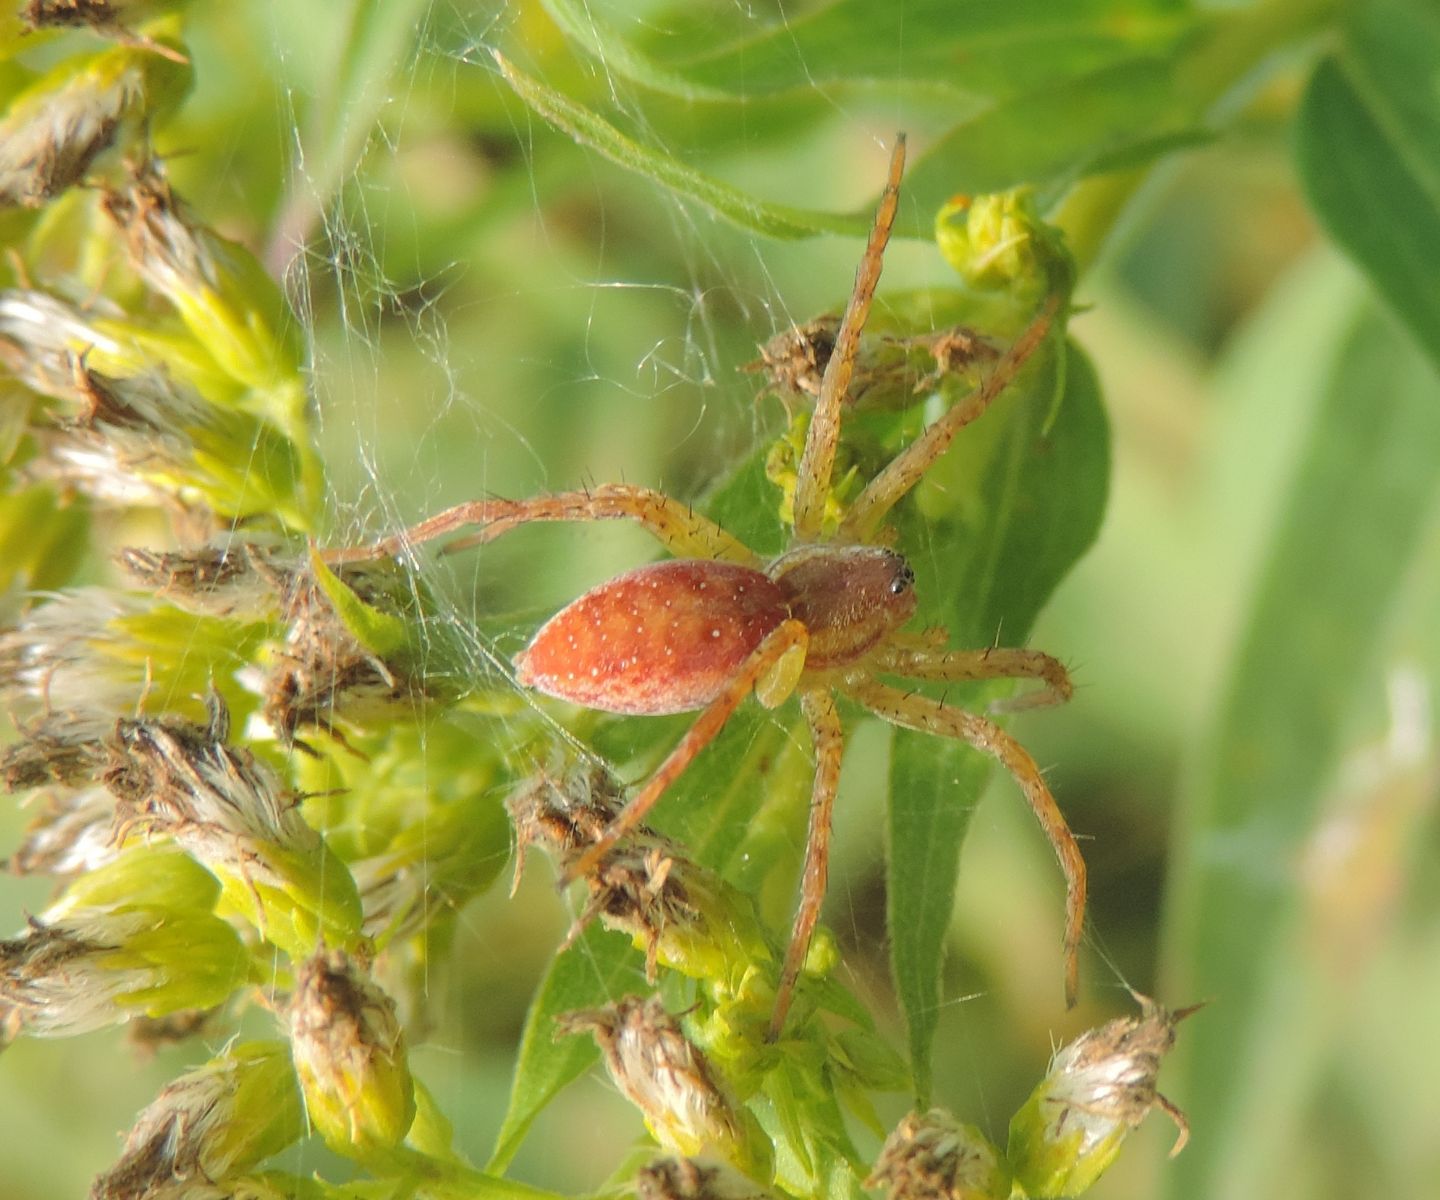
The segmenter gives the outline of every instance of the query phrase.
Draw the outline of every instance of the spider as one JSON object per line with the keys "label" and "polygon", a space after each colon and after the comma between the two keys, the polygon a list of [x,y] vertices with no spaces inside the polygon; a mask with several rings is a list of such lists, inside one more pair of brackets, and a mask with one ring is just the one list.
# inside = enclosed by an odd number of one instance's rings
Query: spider
{"label": "spider", "polygon": [[944,649],[945,631],[902,632],[916,608],[913,572],[901,554],[879,543],[880,523],[950,445],[959,430],[983,414],[1047,335],[1063,300],[1054,291],[977,387],[933,422],[865,486],[830,537],[821,526],[841,430],[841,414],[898,203],[906,142],[896,138],[885,188],[822,381],[798,468],[791,547],[768,563],[721,527],[656,489],[617,483],[523,500],[483,499],[458,505],[370,546],[329,551],[331,562],[400,555],[412,545],[478,525],[446,549],[478,545],[527,522],[625,519],[637,522],[675,556],[619,575],[578,598],[548,621],[514,660],[519,683],[545,694],[598,710],[637,716],[699,711],[694,724],[589,850],[570,866],[563,883],[582,876],[639,823],[752,692],[769,709],[797,695],[812,739],[815,767],[799,905],[777,988],[769,1036],[779,1036],[815,930],[826,889],[831,822],[845,738],[834,695],[841,693],[895,725],[967,742],[998,760],[1019,785],[1059,859],[1067,884],[1064,944],[1066,1000],[1075,1004],[1086,888],[1084,859],[1037,765],[1020,744],[991,719],[885,681],[883,675],[947,682],[1008,678],[1036,680],[1042,686],[1008,705],[1011,709],[1066,701],[1073,688],[1060,662],[1032,649]]}

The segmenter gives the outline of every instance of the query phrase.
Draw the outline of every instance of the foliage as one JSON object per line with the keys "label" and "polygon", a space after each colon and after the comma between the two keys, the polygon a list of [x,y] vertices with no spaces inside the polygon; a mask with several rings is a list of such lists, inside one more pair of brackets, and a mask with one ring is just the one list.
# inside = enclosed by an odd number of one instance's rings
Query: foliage
{"label": "foliage", "polygon": [[[0,945],[0,1086],[21,1092],[67,1052],[105,1092],[94,1046],[122,1025],[162,1053],[114,1089],[139,1115],[122,1151],[56,1121],[66,1152],[0,1169],[25,1194],[186,1195],[204,1182],[246,1196],[781,1193],[838,1200],[870,1187],[999,1196],[1419,1193],[1435,1094],[1408,1044],[1440,982],[1404,971],[1440,934],[1421,868],[1434,857],[1436,630],[1440,405],[1440,20],[1427,0],[1270,0],[1227,6],[1169,0],[828,0],[798,9],[631,1],[207,6],[36,3],[1,22],[0,230],[4,237],[0,680],[18,728],[0,773],[33,807],[28,831],[7,824],[17,936]],[[651,770],[685,726],[532,704],[506,663],[542,612],[648,550],[621,534],[521,532],[460,559],[328,565],[315,546],[354,545],[457,500],[630,477],[688,499],[763,553],[781,545],[805,404],[743,368],[761,340],[843,301],[895,128],[916,146],[866,351],[914,376],[918,338],[958,324],[1003,347],[1035,310],[1034,248],[1074,257],[1077,301],[1103,323],[1164,274],[1158,309],[1179,323],[1214,277],[1201,252],[1278,228],[1227,181],[1209,215],[1165,199],[1166,180],[1260,147],[1339,251],[1253,285],[1255,316],[1220,349],[1218,414],[1127,385],[1140,337],[1116,343],[1082,311],[894,515],[894,536],[917,570],[922,624],[948,627],[952,645],[1027,644],[1081,656],[1078,709],[1024,720],[1086,845],[1096,894],[1086,1004],[1064,1015],[1052,871],[992,876],[963,849],[991,771],[973,750],[844,715],[853,731],[830,908],[783,1037],[764,1038],[800,866],[811,760],[798,711],[745,709],[668,793],[638,848],[587,898],[605,920],[571,923],[532,862],[512,902],[495,887],[516,840],[566,861],[554,828]],[[912,388],[878,386],[848,410],[834,505],[976,382],[984,362]],[[1218,465],[1177,519],[1156,429],[1204,421],[1220,428]],[[1167,832],[1126,791],[1177,792],[1159,930],[1115,882]],[[1195,1133],[1175,1163],[1119,1146],[1155,1105],[1159,1059],[1179,1040],[1163,1082]],[[644,1119],[578,1116],[575,1083],[601,1060]],[[1101,1022],[1106,970],[1176,1005],[1215,1000],[1188,1022],[1141,998],[1141,1016]],[[841,907],[868,884],[883,841],[885,920]],[[1047,617],[1041,612],[1101,531],[1114,460],[1116,493],[1102,542]],[[992,1010],[955,1006],[959,970],[980,974]],[[650,1164],[659,1145],[686,1157],[707,1148],[728,1167]],[[998,693],[974,687],[944,698],[983,709]],[[1074,1038],[1044,1073],[1048,1029]],[[1151,763],[1179,753],[1173,790]]]}

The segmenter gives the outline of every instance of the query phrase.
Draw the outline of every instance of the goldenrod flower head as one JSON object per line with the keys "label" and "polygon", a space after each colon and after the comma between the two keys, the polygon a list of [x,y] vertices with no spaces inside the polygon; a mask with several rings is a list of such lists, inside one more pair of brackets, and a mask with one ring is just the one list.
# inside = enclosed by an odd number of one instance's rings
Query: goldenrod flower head
{"label": "goldenrod flower head", "polygon": [[123,547],[116,559],[137,585],[190,612],[249,621],[273,620],[279,613],[282,594],[297,563],[280,549],[260,542],[229,536],[193,550],[160,552],[138,547]]}
{"label": "goldenrod flower head", "polygon": [[31,475],[51,478],[113,506],[176,503],[233,517],[272,514],[291,527],[304,528],[309,519],[297,494],[301,452],[268,422],[205,395],[177,366],[157,353],[158,341],[144,338],[145,330],[97,300],[95,312],[83,313],[57,297],[31,288],[0,292],[0,363],[37,393],[61,402],[62,414],[35,430],[43,454],[26,468]]}
{"label": "goldenrod flower head", "polygon": [[640,1109],[651,1132],[667,1148],[692,1156],[708,1147],[724,1154],[750,1173],[755,1173],[754,1138],[703,1053],[687,1038],[678,1020],[669,1014],[658,996],[646,999],[630,996],[606,1007],[563,1014],[556,1018],[557,1037],[590,1032],[599,1045],[608,1071],[618,1088]]}
{"label": "goldenrod flower head", "polygon": [[1180,1132],[1171,1154],[1179,1153],[1189,1134],[1183,1114],[1156,1089],[1161,1060],[1174,1044],[1176,1023],[1196,1009],[1190,1008],[1171,1013],[1148,998],[1139,995],[1140,1017],[1119,1018],[1082,1035],[1055,1053],[1048,1074],[1011,1121],[1008,1154],[1017,1182],[1033,1200],[1075,1195],[1086,1190],[1115,1159],[1126,1136],[1157,1106],[1176,1122]]}
{"label": "goldenrod flower head", "polygon": [[125,185],[105,193],[104,207],[126,238],[133,266],[150,287],[170,301],[191,333],[227,375],[250,390],[259,411],[292,438],[303,432],[297,424],[306,400],[300,386],[300,354],[294,338],[295,323],[280,291],[246,249],[223,238],[195,220],[170,187],[161,164],[152,160],[137,167]]}
{"label": "goldenrod flower head", "polygon": [[0,126],[0,206],[38,207],[85,177],[97,158],[113,145],[135,140],[143,118],[170,105],[190,84],[189,68],[166,56],[136,47],[120,47],[100,55],[63,61],[12,100]]}
{"label": "goldenrod flower head", "polygon": [[35,1036],[68,1036],[119,1022],[141,1013],[152,1016],[218,1005],[246,978],[248,954],[233,928],[210,912],[219,889],[214,879],[186,855],[172,848],[138,847],[105,866],[77,878],[20,936],[0,943],[0,1041],[25,1033]]}
{"label": "goldenrod flower head", "polygon": [[85,740],[78,730],[88,724],[90,739],[102,735],[119,715],[135,712],[146,686],[146,664],[132,662],[119,626],[128,618],[141,616],[149,606],[144,599],[100,588],[78,588],[31,609],[15,628],[0,635],[0,685],[9,707],[63,715],[74,725],[70,741]]}
{"label": "goldenrod flower head", "polygon": [[1012,191],[975,196],[956,196],[940,208],[936,218],[936,240],[943,256],[969,286],[981,290],[1004,289],[1025,297],[1058,289],[1068,291],[1075,270],[1061,234],[1041,219],[1029,188],[1019,188]]}
{"label": "goldenrod flower head", "polygon": [[1010,1193],[1008,1174],[999,1152],[978,1128],[961,1122],[943,1109],[935,1108],[924,1113],[910,1112],[889,1135],[866,1183],[867,1188],[887,1188],[891,1200],[1004,1200]]}
{"label": "goldenrod flower head", "polygon": [[286,580],[285,614],[288,630],[265,684],[265,715],[279,737],[288,741],[307,725],[328,728],[339,721],[389,713],[398,705],[413,713],[415,703],[444,692],[444,664],[436,660],[434,674],[412,670],[414,653],[409,622],[416,604],[416,582],[404,579],[392,563],[354,563],[332,570],[314,553],[307,562],[297,565]]}
{"label": "goldenrod flower head", "polygon": [[119,1161],[95,1180],[90,1200],[191,1200],[232,1195],[225,1182],[288,1146],[304,1134],[304,1124],[299,1091],[287,1047],[281,1042],[242,1043],[169,1084],[141,1113],[127,1136]]}
{"label": "goldenrod flower head", "polygon": [[218,697],[213,697],[212,722],[205,727],[174,720],[120,720],[108,744],[110,758],[103,780],[116,799],[116,818],[120,830],[167,835],[211,869],[226,884],[226,901],[292,957],[303,957],[323,940],[343,944],[359,941],[360,907],[353,879],[268,770],[246,750],[227,745],[228,715]]}
{"label": "goldenrod flower head", "polygon": [[313,1126],[336,1152],[354,1155],[396,1147],[404,1138],[416,1114],[414,1086],[408,1067],[405,1044],[393,1000],[373,980],[357,961],[341,951],[321,951],[301,965],[287,1012],[294,1064],[303,1088],[306,1108]]}

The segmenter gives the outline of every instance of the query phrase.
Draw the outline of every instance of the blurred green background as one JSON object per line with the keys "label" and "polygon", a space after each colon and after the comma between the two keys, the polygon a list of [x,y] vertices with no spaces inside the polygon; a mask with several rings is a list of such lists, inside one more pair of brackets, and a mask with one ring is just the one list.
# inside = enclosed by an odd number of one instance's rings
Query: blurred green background
{"label": "blurred green background", "polygon": [[[937,1099],[998,1135],[1060,1040],[1128,1008],[1127,985],[1174,1005],[1212,1002],[1185,1025],[1161,1087],[1192,1118],[1192,1146],[1167,1164],[1171,1129],[1153,1117],[1094,1196],[1430,1197],[1439,1174],[1440,887],[1434,689],[1440,678],[1440,378],[1364,277],[1319,231],[1296,182],[1294,112],[1320,44],[1301,42],[1230,96],[1221,136],[1161,158],[1128,188],[1082,280],[1073,333],[1098,365],[1113,429],[1112,493],[1101,539],[1056,594],[1030,641],[1072,665],[1079,689],[1070,706],[1015,721],[1083,841],[1093,884],[1085,1002],[1072,1014],[1058,1007],[1059,881],[1043,840],[1003,779],[981,805],[965,845],[935,1069]],[[486,47],[502,46],[559,89],[611,105],[677,158],[765,200],[846,214],[869,205],[896,127],[923,144],[942,127],[924,94],[901,87],[905,65],[863,87],[814,89],[733,109],[657,100],[617,68],[567,41],[539,5],[295,4],[194,5],[187,29],[198,83],[179,119],[157,135],[179,189],[200,213],[281,270],[311,345],[319,430],[334,492],[334,540],[355,539],[485,492],[513,496],[621,478],[696,497],[781,422],[781,408],[738,369],[772,333],[844,300],[860,248],[855,237],[767,240],[553,132],[497,79]],[[483,1160],[503,1114],[516,1040],[535,981],[569,920],[543,871],[531,871],[513,901],[500,888],[467,909],[454,964],[431,980],[436,1023],[414,1060],[468,1149]],[[60,1042],[18,1041],[0,1059],[0,1196],[20,1200],[82,1195],[138,1109],[196,1054],[175,1048],[141,1061],[117,1033]],[[533,530],[441,567],[457,605],[516,616],[498,651],[513,652],[540,615],[652,550],[635,531]],[[842,942],[848,979],[905,1044],[886,971],[883,868],[875,835],[886,739],[862,725],[848,747],[827,919]],[[572,1192],[593,1188],[640,1122],[610,1086],[593,1077],[568,1090],[541,1120],[514,1167],[519,1179]],[[626,4],[593,11],[655,41],[777,20],[780,6]],[[932,244],[909,237],[888,253],[884,288],[939,285],[947,274]],[[44,893],[7,876],[0,897],[14,927]],[[0,845],[14,845],[24,814],[0,814]],[[311,1143],[289,1169],[329,1166]],[[906,194],[914,230],[930,220]]]}

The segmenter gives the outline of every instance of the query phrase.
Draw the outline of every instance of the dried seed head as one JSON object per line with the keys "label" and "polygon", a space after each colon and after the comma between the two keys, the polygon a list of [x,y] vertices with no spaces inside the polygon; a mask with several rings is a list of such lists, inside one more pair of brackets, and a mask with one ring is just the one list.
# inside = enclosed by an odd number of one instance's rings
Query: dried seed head
{"label": "dried seed head", "polygon": [[120,851],[114,842],[114,802],[108,791],[102,787],[94,786],[76,790],[52,791],[38,794],[42,811],[35,816],[27,827],[21,846],[3,864],[16,874],[40,874],[64,877],[95,869],[114,860]]}
{"label": "dried seed head", "polygon": [[222,1055],[173,1081],[142,1112],[127,1136],[119,1161],[95,1180],[89,1200],[193,1200],[231,1195],[223,1181],[249,1169],[299,1139],[305,1130],[299,1092],[287,1049],[281,1042],[253,1042],[233,1046]]}
{"label": "dried seed head", "polygon": [[771,1200],[771,1194],[729,1166],[720,1162],[701,1163],[689,1158],[660,1158],[642,1167],[635,1176],[635,1193],[639,1200]]}
{"label": "dried seed head", "polygon": [[102,778],[117,800],[117,820],[124,826],[169,835],[203,862],[233,866],[256,857],[259,843],[274,842],[298,854],[310,853],[319,845],[320,835],[306,824],[291,801],[282,795],[278,782],[247,750],[227,746],[228,712],[216,696],[211,724],[202,726],[171,719],[119,720],[108,745],[109,759]]}
{"label": "dried seed head", "polygon": [[663,1145],[684,1155],[695,1155],[708,1145],[733,1158],[745,1145],[744,1125],[702,1052],[686,1036],[678,1020],[669,1014],[658,997],[643,999],[631,996],[603,1008],[570,1012],[556,1017],[557,1037],[590,1032],[601,1049],[608,1072],[621,1091],[642,1111],[648,1128]]}
{"label": "dried seed head", "polygon": [[299,570],[291,577],[285,612],[288,632],[265,686],[265,716],[282,739],[293,740],[302,728],[313,727],[334,731],[337,718],[363,719],[367,714],[384,714],[397,703],[410,707],[426,695],[427,682],[362,641],[335,600],[342,593],[346,603],[400,626],[393,603],[394,568],[389,564],[353,564],[323,579],[312,569]]}
{"label": "dried seed head", "polygon": [[[647,978],[654,983],[657,961],[694,978],[724,981],[773,956],[749,907],[717,876],[684,857],[673,843],[642,824],[619,840],[584,878],[590,899],[568,935],[572,941],[590,920],[598,917],[605,927],[628,933],[646,953]],[[556,774],[541,771],[505,802],[515,822],[517,884],[528,846],[538,845],[551,856],[561,874],[566,874],[601,837],[624,806],[623,788],[601,764],[583,763]]]}
{"label": "dried seed head", "polygon": [[0,363],[33,390],[60,402],[60,411],[33,431],[42,453],[25,467],[29,477],[52,480],[111,505],[164,505],[237,517],[271,513],[292,524],[302,518],[297,505],[295,452],[272,428],[241,410],[212,402],[168,363],[153,355],[160,343],[143,342],[120,314],[82,313],[63,301],[35,289],[0,292]]}
{"label": "dried seed head", "polygon": [[1158,1092],[1156,1085],[1161,1061],[1174,1044],[1176,1024],[1196,1009],[1192,1007],[1171,1013],[1148,998],[1136,995],[1142,1010],[1139,1017],[1119,1018],[1084,1034],[1055,1053],[1048,1074],[1011,1121],[1009,1155],[1017,1181],[1034,1198],[1069,1196],[1085,1191],[1113,1161],[1130,1130],[1138,1126],[1153,1108],[1159,1107],[1176,1123],[1179,1133],[1171,1154],[1179,1153],[1188,1137],[1188,1126],[1182,1113]]}
{"label": "dried seed head", "polygon": [[986,1136],[973,1126],[959,1122],[945,1110],[936,1108],[924,1113],[910,1112],[888,1137],[869,1177],[864,1181],[867,1188],[887,1188],[891,1200],[1003,1200],[1010,1195],[1009,1179],[1000,1154]]}
{"label": "dried seed head", "polygon": [[405,1138],[415,1114],[414,1086],[394,1002],[353,959],[339,951],[322,951],[301,964],[288,1012],[293,1059],[301,1081],[310,1121],[331,1147],[342,1153],[391,1148]]}
{"label": "dried seed head", "polygon": [[121,48],[97,56],[64,61],[11,101],[0,127],[0,206],[39,207],[84,178],[98,157],[113,145],[137,140],[144,116],[178,94],[189,74],[172,61],[139,49]]}
{"label": "dried seed head", "polygon": [[23,937],[0,941],[0,1045],[10,1041],[23,1032],[36,1037],[69,1036],[123,1021],[120,1001],[128,995],[150,991],[163,983],[162,969],[154,963],[134,962],[119,970],[109,966],[127,939],[149,927],[146,915],[132,912],[121,917],[72,922],[67,926],[47,925],[33,918]]}
{"label": "dried seed head", "polygon": [[122,632],[125,621],[141,617],[148,608],[146,600],[100,588],[78,588],[63,594],[29,611],[16,627],[0,636],[0,691],[8,707],[23,713],[60,714],[71,730],[63,736],[67,741],[85,740],[110,728],[117,717],[134,712],[146,692],[148,663],[135,661],[132,641]]}
{"label": "dried seed head", "polygon": [[18,729],[22,739],[0,752],[0,777],[7,791],[14,792],[56,784],[62,789],[80,789],[92,783],[104,761],[102,743],[112,723],[92,714],[55,712]]}
{"label": "dried seed head", "polygon": [[129,546],[121,550],[117,560],[138,585],[159,595],[183,610],[250,621],[274,619],[297,563],[280,550],[249,541],[238,542],[228,538],[222,542],[188,551],[158,552]]}
{"label": "dried seed head", "polygon": [[288,953],[300,958],[321,942],[352,944],[359,937],[360,905],[352,878],[282,790],[273,775],[246,750],[225,745],[229,717],[218,697],[212,697],[212,722],[205,727],[174,720],[120,720],[106,746],[110,757],[102,779],[115,798],[118,837],[135,832],[167,835],[215,873],[225,883],[227,900]]}

